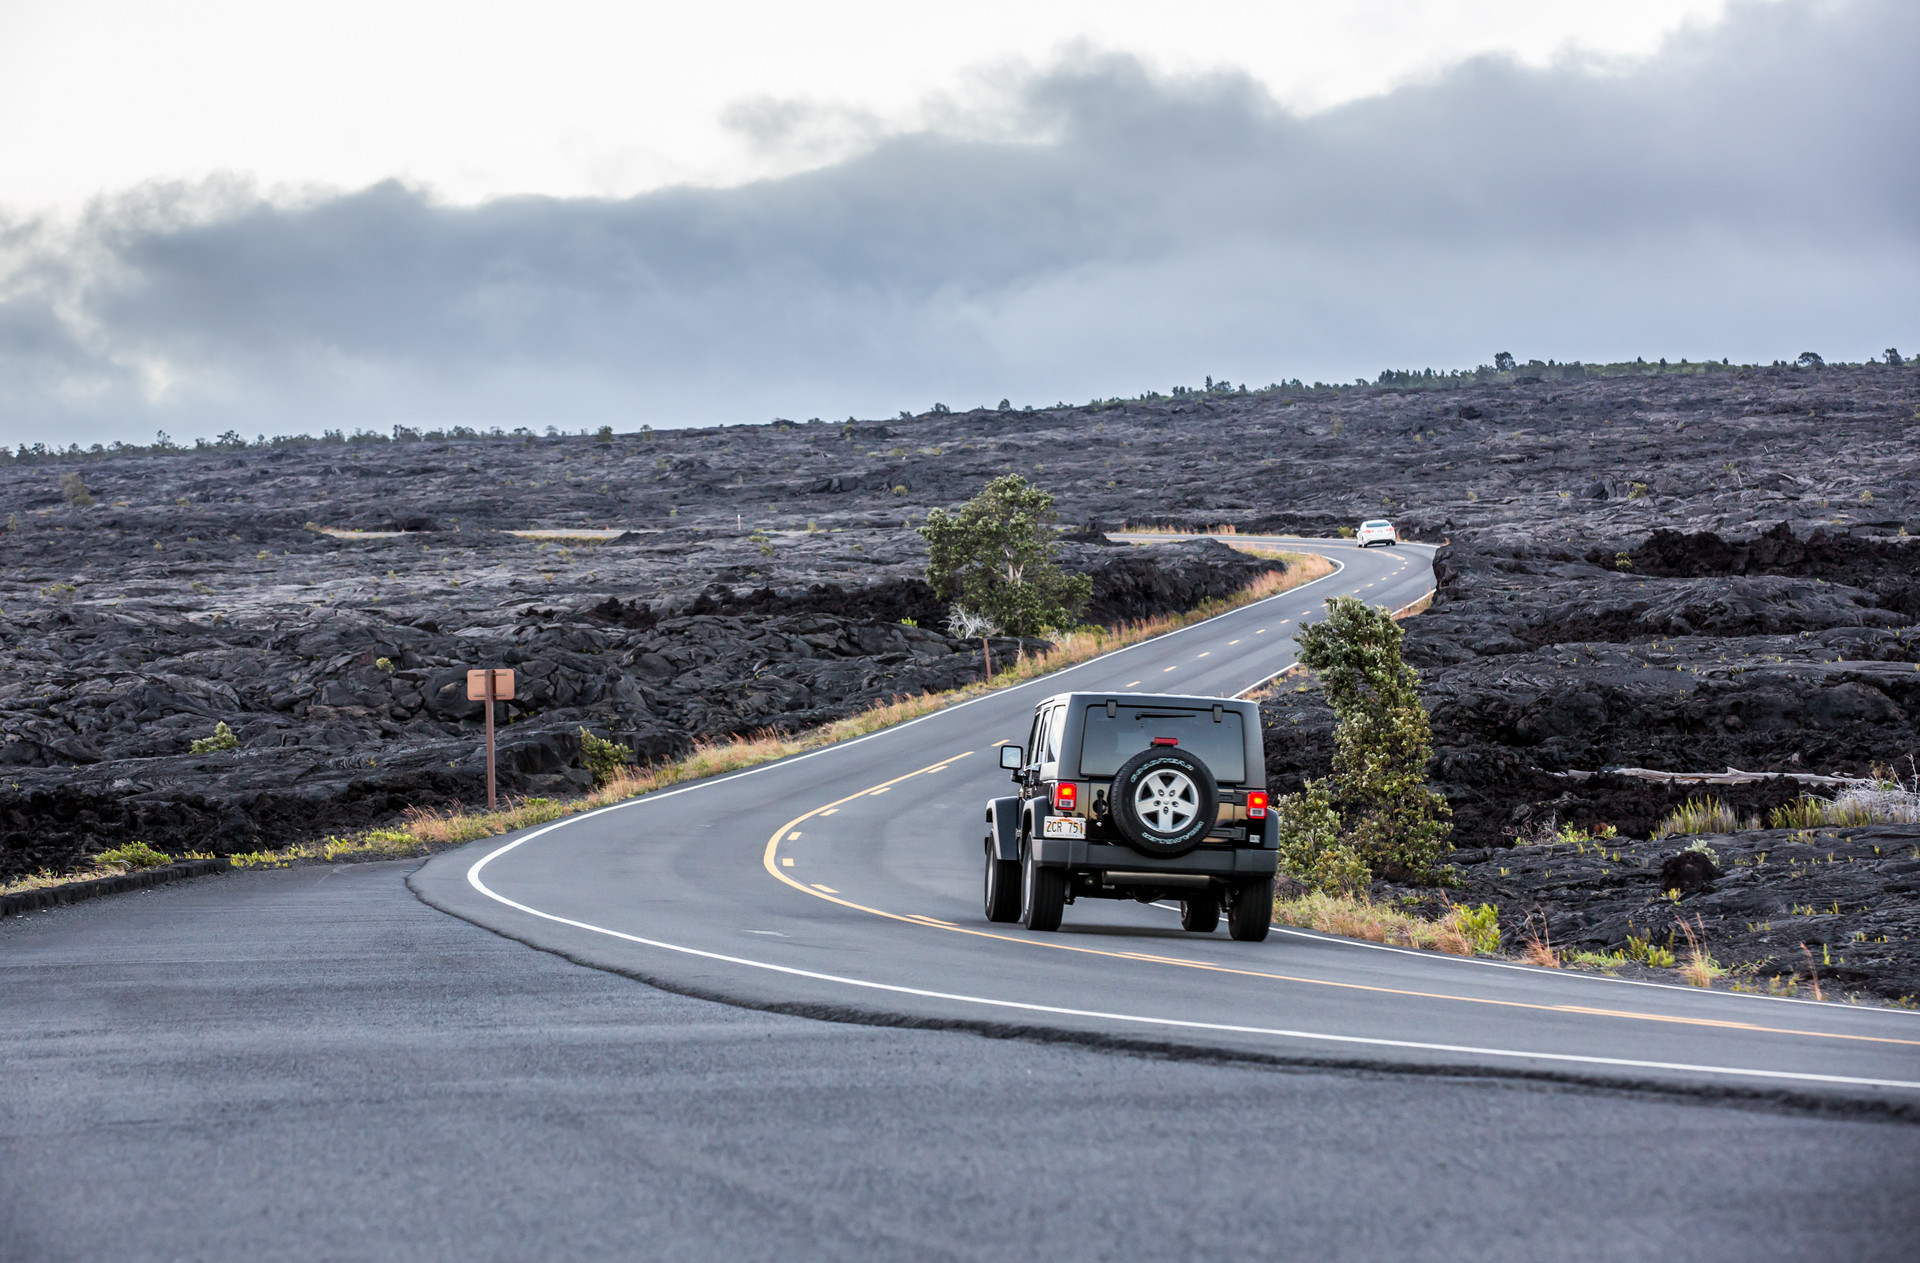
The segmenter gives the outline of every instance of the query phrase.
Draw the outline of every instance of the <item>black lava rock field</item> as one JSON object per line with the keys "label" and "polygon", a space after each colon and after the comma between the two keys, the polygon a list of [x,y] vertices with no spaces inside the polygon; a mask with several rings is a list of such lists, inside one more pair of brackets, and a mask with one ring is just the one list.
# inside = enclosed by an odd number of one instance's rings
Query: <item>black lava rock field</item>
{"label": "black lava rock field", "polygon": [[[175,852],[236,850],[380,822],[409,806],[472,802],[482,792],[467,664],[515,664],[524,686],[501,738],[512,793],[566,793],[587,783],[575,736],[582,726],[660,758],[703,738],[815,724],[884,697],[976,679],[980,648],[947,636],[912,526],[1014,470],[1058,495],[1071,566],[1094,574],[1097,621],[1162,614],[1232,590],[1272,564],[1203,539],[1145,551],[1109,545],[1101,533],[1127,522],[1319,535],[1387,515],[1408,535],[1442,544],[1435,607],[1407,625],[1436,729],[1435,781],[1453,802],[1463,886],[1445,897],[1498,901],[1510,939],[1543,924],[1555,944],[1610,950],[1685,917],[1758,981],[1818,972],[1826,986],[1893,998],[1920,993],[1910,824],[1712,838],[1720,875],[1673,898],[1655,888],[1678,843],[1643,841],[1679,802],[1710,791],[1747,816],[1832,785],[1786,776],[1861,776],[1889,768],[1913,778],[1920,712],[1919,371],[1875,365],[1817,368],[1653,367],[1604,375],[1559,365],[1390,385],[1203,392],[1039,410],[939,411],[882,422],[794,423],[614,435],[359,436],[166,452],[23,454],[0,465],[0,878],[72,864],[133,837]],[[1331,720],[1309,685],[1268,699],[1270,774],[1281,789],[1326,770]],[[1618,774],[1623,767],[1694,773],[1731,768],[1777,776],[1705,790]],[[1593,847],[1546,838],[1617,828],[1602,870],[1587,871]],[[233,752],[189,753],[223,721],[240,741]],[[1834,888],[1805,886],[1816,851]]]}

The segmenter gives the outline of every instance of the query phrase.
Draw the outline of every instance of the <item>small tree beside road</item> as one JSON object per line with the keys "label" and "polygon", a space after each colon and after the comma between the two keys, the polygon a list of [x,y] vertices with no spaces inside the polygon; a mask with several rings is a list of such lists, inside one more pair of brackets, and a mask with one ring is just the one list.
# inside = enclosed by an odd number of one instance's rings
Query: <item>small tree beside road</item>
{"label": "small tree beside road", "polygon": [[929,549],[927,580],[939,597],[949,603],[955,627],[984,638],[992,632],[1024,637],[1070,626],[1091,595],[1091,581],[1087,576],[1066,574],[1054,563],[1056,516],[1053,496],[1014,473],[994,480],[955,514],[935,508],[921,530]]}
{"label": "small tree beside road", "polygon": [[1421,881],[1446,881],[1451,871],[1443,862],[1450,851],[1447,802],[1426,784],[1426,768],[1431,755],[1431,725],[1417,694],[1418,673],[1401,658],[1402,628],[1384,611],[1351,597],[1331,598],[1327,618],[1298,633],[1300,663],[1316,673],[1336,719],[1333,776],[1327,780],[1310,782],[1302,794],[1284,796],[1274,804],[1281,827],[1283,857],[1294,874],[1318,888],[1350,892],[1377,874]]}

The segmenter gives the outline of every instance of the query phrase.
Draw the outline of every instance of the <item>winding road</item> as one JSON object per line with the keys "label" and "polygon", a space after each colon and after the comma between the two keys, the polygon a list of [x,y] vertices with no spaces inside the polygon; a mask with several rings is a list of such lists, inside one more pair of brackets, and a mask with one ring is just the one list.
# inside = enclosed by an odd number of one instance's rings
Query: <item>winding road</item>
{"label": "winding road", "polygon": [[1111,1045],[1307,1064],[1462,1071],[1718,1093],[1920,1102],[1920,1015],[1696,989],[1390,948],[1281,927],[1260,945],[1183,932],[1171,908],[1090,900],[1071,906],[1057,934],[986,922],[979,897],[984,801],[1008,790],[993,745],[1022,738],[1035,701],[1062,690],[1117,690],[1232,695],[1255,688],[1292,663],[1294,629],[1338,592],[1397,609],[1431,589],[1431,547],[1364,550],[1339,542],[1243,538],[1242,544],[1318,550],[1341,564],[1333,576],[1059,673],[847,743],[440,855],[409,879],[426,902],[519,941],[685,993],[801,1015],[1048,1036]]}
{"label": "winding road", "polygon": [[1647,985],[1388,949],[1281,928],[1259,945],[1183,933],[1170,909],[1099,901],[1074,905],[1053,935],[986,923],[979,908],[981,803],[1005,787],[991,743],[1020,736],[1036,698],[1076,686],[1237,693],[1288,664],[1292,630],[1337,591],[1400,607],[1431,582],[1428,549],[1361,552],[1325,543],[1344,569],[1310,587],[871,737],[417,861],[236,872],[0,922],[0,1260],[901,1260],[1312,1258],[1330,1260],[1909,1260],[1919,1223],[1920,1017]]}

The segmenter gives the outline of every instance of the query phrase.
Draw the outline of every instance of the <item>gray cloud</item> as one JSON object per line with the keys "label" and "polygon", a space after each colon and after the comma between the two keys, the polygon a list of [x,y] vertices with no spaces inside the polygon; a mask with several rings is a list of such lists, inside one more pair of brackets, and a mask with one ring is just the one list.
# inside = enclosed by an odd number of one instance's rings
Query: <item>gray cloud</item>
{"label": "gray cloud", "polygon": [[[1004,110],[1025,138],[980,141],[933,133],[898,137],[821,170],[727,190],[673,189],[625,200],[518,198],[452,208],[397,183],[282,206],[235,186],[145,188],[96,204],[76,230],[36,221],[0,223],[0,439],[100,438],[408,423],[667,424],[858,412],[1135,392],[1199,379],[1349,378],[1388,366],[1473,365],[1500,349],[1546,358],[1788,356],[1808,347],[1855,359],[1920,333],[1920,166],[1910,157],[1920,95],[1920,9],[1901,0],[1749,6],[1625,72],[1571,63],[1537,71],[1490,58],[1334,111],[1298,118],[1242,77],[1159,80],[1125,57],[1083,58],[1009,84]],[[756,102],[749,121],[773,143],[817,126],[808,111]]]}

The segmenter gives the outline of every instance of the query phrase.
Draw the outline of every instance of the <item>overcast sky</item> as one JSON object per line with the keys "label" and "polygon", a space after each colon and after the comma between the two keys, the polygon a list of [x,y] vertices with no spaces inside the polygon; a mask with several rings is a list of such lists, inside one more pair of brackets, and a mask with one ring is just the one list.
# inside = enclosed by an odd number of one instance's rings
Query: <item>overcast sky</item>
{"label": "overcast sky", "polygon": [[90,441],[422,424],[678,425],[1086,398],[1201,381],[1372,377],[1381,367],[1472,366],[1503,350],[1547,359],[1865,357],[1894,344],[1920,351],[1920,164],[1914,163],[1920,7],[1909,0],[1616,1],[1396,0],[1331,4],[709,4],[704,6],[0,3],[0,441]]}

